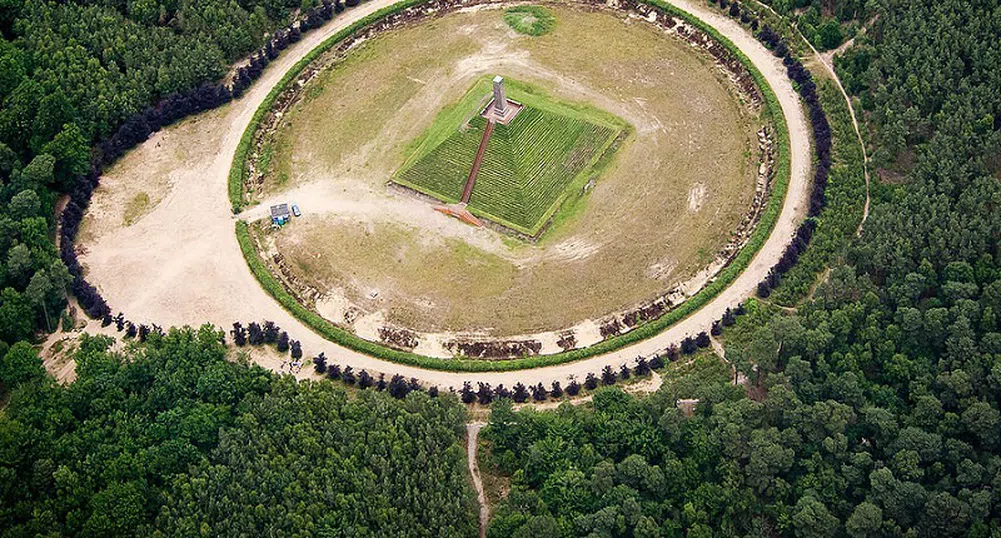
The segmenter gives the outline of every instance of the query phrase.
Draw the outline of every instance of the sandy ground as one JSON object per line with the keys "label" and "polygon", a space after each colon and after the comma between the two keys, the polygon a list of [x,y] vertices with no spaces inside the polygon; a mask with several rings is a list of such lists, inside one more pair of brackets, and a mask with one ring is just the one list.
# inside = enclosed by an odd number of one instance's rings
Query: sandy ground
{"label": "sandy ground", "polygon": [[478,499],[479,507],[479,537],[484,538],[486,534],[487,523],[489,520],[489,508],[484,490],[478,465],[478,456],[477,458],[479,432],[486,424],[482,422],[472,422],[467,424],[467,457],[468,467]]}
{"label": "sandy ground", "polygon": [[[301,342],[308,357],[324,351],[332,361],[372,372],[397,373],[443,387],[460,386],[465,381],[512,385],[518,382],[565,382],[570,375],[580,378],[607,365],[631,364],[637,356],[651,354],[707,328],[729,308],[753,294],[755,287],[781,255],[804,212],[810,181],[810,146],[807,123],[799,101],[781,63],[737,23],[695,2],[680,0],[671,2],[707,22],[738,46],[762,72],[777,95],[790,129],[792,174],[787,197],[775,229],[746,271],[728,288],[699,311],[656,336],[617,351],[573,363],[519,372],[468,373],[431,371],[384,361],[337,346],[311,331],[285,311],[259,286],[243,259],[234,234],[234,221],[227,198],[227,176],[239,139],[271,87],[311,49],[338,30],[379,9],[392,4],[392,0],[373,0],[347,11],[322,28],[311,33],[276,60],[241,100],[216,111],[221,137],[210,151],[211,158],[187,160],[184,168],[171,172],[171,192],[148,215],[129,227],[119,228],[89,243],[84,259],[90,280],[99,287],[114,311],[123,310],[135,323],[156,323],[163,326],[213,324],[228,328],[233,321],[273,320]],[[306,367],[298,376],[311,376]]]}

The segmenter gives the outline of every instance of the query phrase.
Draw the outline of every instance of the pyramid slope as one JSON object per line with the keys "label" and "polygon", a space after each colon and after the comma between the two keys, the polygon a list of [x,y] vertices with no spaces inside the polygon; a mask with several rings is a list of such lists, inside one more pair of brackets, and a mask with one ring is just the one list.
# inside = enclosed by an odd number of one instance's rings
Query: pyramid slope
{"label": "pyramid slope", "polygon": [[[508,125],[497,125],[490,140],[468,208],[473,214],[534,237],[558,208],[575,179],[590,171],[595,162],[605,153],[622,130],[536,107],[526,105],[519,115]],[[486,123],[484,119],[476,116],[400,173],[395,181],[448,203],[458,202]]]}

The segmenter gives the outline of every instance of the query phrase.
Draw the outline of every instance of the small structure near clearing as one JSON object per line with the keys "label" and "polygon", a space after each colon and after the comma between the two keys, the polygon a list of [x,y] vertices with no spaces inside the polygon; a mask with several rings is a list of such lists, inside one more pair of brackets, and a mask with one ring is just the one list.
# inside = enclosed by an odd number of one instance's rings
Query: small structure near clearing
{"label": "small structure near clearing", "polygon": [[290,220],[290,211],[287,203],[270,206],[271,221],[273,225],[282,226]]}

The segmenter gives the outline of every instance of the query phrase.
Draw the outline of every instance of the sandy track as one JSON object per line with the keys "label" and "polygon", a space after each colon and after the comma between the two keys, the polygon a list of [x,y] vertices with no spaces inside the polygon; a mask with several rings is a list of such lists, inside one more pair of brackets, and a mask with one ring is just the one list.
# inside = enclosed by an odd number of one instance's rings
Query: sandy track
{"label": "sandy track", "polygon": [[486,423],[478,422],[471,422],[466,425],[467,435],[467,460],[468,468],[477,496],[479,507],[479,538],[485,538],[486,534],[487,524],[489,520],[489,508],[483,486],[478,463],[478,442],[479,432]]}
{"label": "sandy track", "polygon": [[[88,244],[83,258],[90,281],[99,287],[114,311],[124,311],[132,321],[167,326],[213,323],[227,329],[233,321],[272,320],[300,341],[309,356],[324,351],[333,362],[375,372],[397,373],[444,387],[460,387],[464,381],[483,381],[495,384],[564,382],[570,375],[582,378],[589,372],[597,372],[606,364],[617,366],[660,350],[708,327],[729,308],[753,294],[755,287],[781,255],[804,212],[810,184],[810,152],[808,126],[798,98],[780,62],[737,23],[689,0],[671,0],[674,4],[705,21],[737,45],[760,70],[776,94],[790,129],[791,175],[786,201],[772,234],[744,272],[727,289],[700,310],[656,336],[614,352],[571,363],[526,371],[479,373],[440,372],[391,363],[344,348],[322,338],[282,309],[259,285],[245,263],[234,235],[234,220],[227,197],[227,176],[239,139],[268,92],[298,60],[332,34],[372,12],[392,4],[394,0],[373,0],[343,13],[322,28],[310,33],[273,62],[243,98],[218,111],[218,134],[198,143],[216,146],[205,159],[191,159],[171,175],[171,192],[152,212],[131,227],[119,228]],[[309,368],[304,368],[299,377],[309,377]],[[125,181],[129,178],[108,178],[104,181]],[[96,322],[88,328],[98,331]]]}

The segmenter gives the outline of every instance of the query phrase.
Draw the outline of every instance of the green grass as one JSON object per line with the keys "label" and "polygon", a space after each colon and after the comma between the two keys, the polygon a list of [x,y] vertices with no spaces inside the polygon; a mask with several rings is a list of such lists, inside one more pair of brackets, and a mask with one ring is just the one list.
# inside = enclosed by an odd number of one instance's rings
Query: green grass
{"label": "green grass", "polygon": [[[595,163],[603,158],[615,140],[628,126],[624,121],[588,107],[564,105],[542,95],[538,90],[512,81],[507,83],[509,97],[526,105],[509,125],[497,124],[491,138],[468,207],[472,213],[530,236],[535,236],[559,207],[570,189],[581,183],[578,179],[590,177]],[[394,180],[400,184],[449,203],[458,202],[487,122],[478,115],[489,95],[489,82],[481,79],[457,104],[443,111],[424,135],[411,145],[413,152]]]}
{"label": "green grass", "polygon": [[550,11],[543,7],[539,6],[516,6],[505,11],[504,19],[507,24],[518,33],[533,36],[539,36],[551,32],[557,21]]}
{"label": "green grass", "polygon": [[[678,307],[658,318],[627,333],[608,339],[586,348],[551,355],[526,357],[500,361],[476,360],[459,358],[443,359],[396,350],[361,338],[336,326],[321,316],[301,305],[278,281],[270,272],[255,248],[246,222],[236,222],[236,236],[249,267],[263,288],[294,316],[322,336],[340,345],[385,360],[436,370],[473,372],[496,371],[510,371],[548,366],[570,362],[610,352],[640,341],[659,333],[698,310],[731,284],[745,269],[771,233],[784,203],[790,175],[788,128],[778,100],[761,73],[733,43],[714,29],[686,12],[659,0],[641,1],[704,31],[734,54],[749,71],[763,94],[765,102],[765,114],[771,118],[776,130],[776,173],[766,207],[748,243],[714,281]],[[242,183],[253,134],[277,97],[310,62],[352,33],[388,15],[422,3],[427,0],[411,0],[379,11],[342,30],[321,44],[294,66],[272,90],[255,114],[241,140],[234,158],[229,184],[230,199],[236,210],[242,203]]]}
{"label": "green grass", "polygon": [[135,223],[138,219],[146,213],[149,208],[151,201],[149,195],[144,192],[140,192],[131,199],[126,206],[123,217],[123,223],[125,227],[130,226]]}

